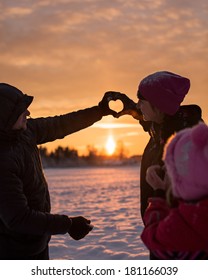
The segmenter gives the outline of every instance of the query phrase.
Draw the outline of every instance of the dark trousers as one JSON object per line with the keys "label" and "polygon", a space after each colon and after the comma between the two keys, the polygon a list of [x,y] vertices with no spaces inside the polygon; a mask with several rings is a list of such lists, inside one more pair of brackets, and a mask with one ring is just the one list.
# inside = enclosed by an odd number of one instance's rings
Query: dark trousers
{"label": "dark trousers", "polygon": [[149,254],[149,259],[152,260],[159,260],[159,258],[153,254],[154,253],[150,251]]}
{"label": "dark trousers", "polygon": [[49,250],[48,245],[43,251],[38,254],[31,256],[19,256],[10,254],[6,256],[0,256],[0,259],[3,260],[49,260]]}
{"label": "dark trousers", "polygon": [[25,259],[30,260],[49,260],[49,250],[48,245],[43,251],[38,254],[33,256],[29,256],[29,257]]}

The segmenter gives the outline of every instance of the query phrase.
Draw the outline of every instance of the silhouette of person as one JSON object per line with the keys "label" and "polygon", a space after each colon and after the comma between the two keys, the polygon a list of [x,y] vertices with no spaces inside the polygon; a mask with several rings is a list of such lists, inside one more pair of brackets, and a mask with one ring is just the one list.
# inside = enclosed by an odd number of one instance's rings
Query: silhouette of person
{"label": "silhouette of person", "polygon": [[68,217],[67,215],[51,214],[50,196],[47,183],[44,175],[37,145],[65,137],[65,136],[90,126],[95,122],[99,121],[104,115],[115,115],[115,112],[109,109],[108,104],[108,94],[103,98],[97,106],[58,116],[44,118],[26,119],[30,114],[28,107],[33,102],[33,97],[25,94],[14,86],[0,82],[0,188],[0,259],[4,260],[39,259],[49,259],[48,246],[51,236],[52,235],[68,233],[73,239],[78,240],[85,237],[92,229],[91,221],[83,216],[73,217]]}

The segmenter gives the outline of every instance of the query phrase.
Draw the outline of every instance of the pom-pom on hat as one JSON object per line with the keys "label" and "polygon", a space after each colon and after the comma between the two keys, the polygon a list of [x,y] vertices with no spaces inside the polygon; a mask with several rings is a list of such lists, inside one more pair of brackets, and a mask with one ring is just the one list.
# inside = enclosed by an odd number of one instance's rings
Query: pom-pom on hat
{"label": "pom-pom on hat", "polygon": [[208,126],[202,122],[192,128],[187,128],[179,132],[169,140],[165,147],[164,157],[164,161],[169,175],[172,183],[172,191],[175,197],[181,198],[188,201],[201,199],[206,196],[208,196]]}
{"label": "pom-pom on hat", "polygon": [[142,97],[144,99],[148,101],[153,105],[159,109],[160,111],[169,115],[174,115],[179,108],[181,103],[184,99],[185,95],[188,93],[190,86],[190,80],[177,74],[166,71],[159,71],[145,77],[140,83],[138,89],[138,98]]}

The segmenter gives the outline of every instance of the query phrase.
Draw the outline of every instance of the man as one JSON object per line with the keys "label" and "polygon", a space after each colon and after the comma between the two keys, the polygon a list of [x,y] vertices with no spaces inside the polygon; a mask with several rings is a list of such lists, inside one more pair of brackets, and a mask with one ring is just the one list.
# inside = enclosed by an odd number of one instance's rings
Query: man
{"label": "man", "polygon": [[48,249],[48,245],[51,235],[68,233],[73,239],[78,240],[85,237],[92,229],[91,221],[81,216],[77,217],[69,217],[65,215],[50,214],[50,198],[47,183],[43,173],[41,162],[37,145],[63,138],[65,136],[90,126],[95,122],[100,120],[104,115],[115,115],[115,112],[109,109],[108,104],[108,95],[105,95],[98,106],[59,116],[45,118],[27,119],[30,114],[28,108],[34,98],[25,94],[15,87],[4,83],[0,83],[0,192],[0,259],[12,260],[31,259],[49,259]]}

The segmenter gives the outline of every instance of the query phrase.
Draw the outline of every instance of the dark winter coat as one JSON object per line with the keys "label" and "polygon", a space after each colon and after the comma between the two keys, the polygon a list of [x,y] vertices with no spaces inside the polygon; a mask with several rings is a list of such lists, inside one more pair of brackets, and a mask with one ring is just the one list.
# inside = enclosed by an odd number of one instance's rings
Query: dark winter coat
{"label": "dark winter coat", "polygon": [[140,173],[140,203],[141,215],[143,219],[145,210],[148,205],[148,199],[156,195],[156,193],[150,185],[146,181],[146,172],[149,166],[157,164],[161,165],[163,164],[162,159],[164,146],[168,138],[174,133],[187,127],[190,127],[197,124],[201,120],[201,110],[199,106],[195,105],[185,105],[181,106],[177,113],[172,117],[167,116],[163,124],[159,125],[152,122],[148,122],[140,121],[140,123],[143,127],[150,135],[150,139],[145,149],[142,157]]}
{"label": "dark winter coat", "polygon": [[208,259],[208,228],[207,224],[208,216],[208,198],[195,203],[180,201],[177,207],[171,208],[169,207],[164,199],[160,198],[152,198],[149,200],[149,204],[144,217],[145,228],[142,233],[141,237],[145,245],[161,259]]}
{"label": "dark winter coat", "polygon": [[25,256],[31,256],[39,253],[46,248],[52,234],[63,234],[68,232],[70,224],[69,218],[64,215],[50,214],[50,199],[47,182],[43,173],[41,162],[37,145],[65,137],[67,135],[82,129],[91,125],[102,118],[99,108],[96,106],[91,108],[59,116],[45,118],[31,119],[28,120],[28,126],[27,130],[23,131],[5,130],[5,122],[0,122],[0,259],[7,259]]}

